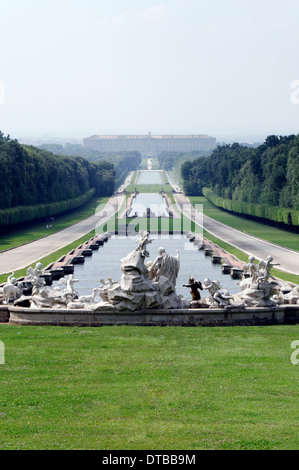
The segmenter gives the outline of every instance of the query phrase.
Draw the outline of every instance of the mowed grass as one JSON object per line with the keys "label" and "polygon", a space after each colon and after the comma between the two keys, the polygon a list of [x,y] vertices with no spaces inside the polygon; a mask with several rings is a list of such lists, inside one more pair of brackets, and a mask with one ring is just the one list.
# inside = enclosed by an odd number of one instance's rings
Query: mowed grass
{"label": "mowed grass", "polygon": [[224,210],[219,209],[203,197],[189,197],[190,201],[193,205],[198,204],[202,204],[204,213],[207,216],[236,229],[267,241],[298,251],[299,249],[299,234],[294,233],[274,227],[270,226],[251,220],[225,212]]}
{"label": "mowed grass", "polygon": [[[278,230],[280,238],[284,236],[286,241],[284,245],[280,243],[283,246],[291,248],[295,245],[298,250],[299,236],[296,234],[266,226],[262,224],[241,218],[224,212],[212,205],[206,198],[198,197],[189,197],[190,201],[195,207],[195,204],[202,204],[204,214],[216,220],[234,228],[268,241],[277,242],[270,239],[272,231]],[[203,236],[231,254],[244,263],[248,263],[248,254],[245,253],[211,234],[205,230],[203,230]],[[292,283],[299,284],[299,275],[285,272],[278,269],[272,269],[272,274],[278,278]],[[249,225],[251,230],[248,230],[247,222]]]}
{"label": "mowed grass", "polygon": [[135,189],[140,193],[160,193],[162,189],[164,193],[171,194],[172,192],[172,188],[170,184],[166,182],[163,183],[159,184],[148,184],[150,185],[142,184],[137,184],[131,183],[125,190],[129,193],[134,193]]}
{"label": "mowed grass", "polygon": [[[29,226],[12,230],[8,230],[4,233],[0,232],[0,252],[22,245],[47,236],[60,231],[82,221],[89,217],[93,216],[97,207],[101,204],[106,204],[110,198],[104,198],[94,197],[84,205],[66,214],[55,216],[55,220],[51,222],[46,219],[45,220],[30,224]],[[52,229],[46,227],[52,223]]]}
{"label": "mowed grass", "polygon": [[292,342],[299,339],[299,326],[239,327],[223,328],[137,327],[70,328],[54,327],[23,327],[0,325],[0,339],[5,343],[5,365],[0,366],[0,450],[31,449],[164,450],[246,450],[299,449],[299,401],[298,392],[299,366],[291,364]]}
{"label": "mowed grass", "polygon": [[[47,256],[36,261],[41,263],[44,269],[48,267],[51,264],[57,261],[61,258],[80,246],[95,236],[106,232],[108,227],[107,223],[102,224],[98,225],[97,230],[93,230],[79,239],[54,252]],[[29,265],[26,268],[15,271],[14,275],[17,279],[26,276]],[[0,284],[6,282],[8,275],[6,274],[0,274]],[[115,218],[113,217],[109,219],[108,224],[112,224],[117,223],[117,217],[118,213],[116,213]],[[125,204],[125,200],[121,209],[123,211]]]}

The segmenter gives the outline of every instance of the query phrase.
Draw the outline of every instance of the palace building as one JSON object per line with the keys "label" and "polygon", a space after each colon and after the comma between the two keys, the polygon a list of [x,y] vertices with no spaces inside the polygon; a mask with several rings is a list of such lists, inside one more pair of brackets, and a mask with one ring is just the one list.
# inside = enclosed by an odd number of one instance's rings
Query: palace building
{"label": "palace building", "polygon": [[203,151],[213,150],[216,146],[216,138],[210,137],[206,135],[153,135],[150,133],[147,135],[95,135],[83,140],[84,146],[93,150],[100,152],[110,152],[133,151],[139,151],[143,157],[151,156],[152,157],[156,157],[161,153],[165,151],[172,152],[180,152]]}

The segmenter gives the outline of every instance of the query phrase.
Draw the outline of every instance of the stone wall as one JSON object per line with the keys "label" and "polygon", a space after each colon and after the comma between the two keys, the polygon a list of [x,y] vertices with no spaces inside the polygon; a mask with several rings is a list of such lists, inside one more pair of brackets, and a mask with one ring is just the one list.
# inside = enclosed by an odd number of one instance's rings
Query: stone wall
{"label": "stone wall", "polygon": [[294,324],[299,323],[299,306],[282,306],[284,307],[266,308],[249,308],[242,310],[236,310],[232,308],[222,309],[190,309],[162,310],[154,309],[143,311],[130,312],[125,311],[120,313],[112,312],[93,312],[89,310],[66,310],[40,309],[9,307],[9,312],[10,316],[9,323],[12,325],[42,325],[65,326],[96,327],[118,325],[145,326],[188,326],[192,327],[209,326],[244,326],[265,325]]}
{"label": "stone wall", "polygon": [[0,323],[5,323],[9,322],[9,307],[7,306],[0,306]]}

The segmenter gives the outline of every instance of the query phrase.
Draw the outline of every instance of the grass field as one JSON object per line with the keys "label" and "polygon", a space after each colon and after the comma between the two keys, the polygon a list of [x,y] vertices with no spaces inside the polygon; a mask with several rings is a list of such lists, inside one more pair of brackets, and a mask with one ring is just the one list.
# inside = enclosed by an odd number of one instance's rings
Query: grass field
{"label": "grass field", "polygon": [[109,198],[103,198],[95,197],[79,208],[72,211],[65,215],[60,215],[56,216],[54,222],[52,222],[52,229],[47,229],[46,225],[50,223],[45,220],[43,222],[33,223],[29,226],[15,230],[5,234],[0,234],[0,251],[4,251],[47,236],[69,227],[95,214],[95,211],[98,205],[107,203]]}
{"label": "grass field", "polygon": [[[88,234],[63,248],[55,252],[50,255],[39,260],[36,262],[41,262],[44,268],[45,268],[50,264],[59,260],[60,258],[90,239],[95,235],[95,231],[93,231]],[[13,274],[17,279],[26,276],[27,271],[29,266],[25,268],[17,271]],[[0,277],[0,284],[6,282],[8,275],[3,273]]]}
{"label": "grass field", "polygon": [[[245,263],[248,263],[248,255],[240,250],[234,247],[228,243],[216,237],[208,232],[193,224],[187,230],[197,233],[202,233],[203,236],[237,258]],[[194,197],[189,197],[190,201],[193,205],[198,204],[203,205],[204,214],[229,226],[229,222],[231,215],[225,223],[221,217],[222,211],[213,206],[206,198]],[[299,275],[285,272],[278,269],[272,269],[272,274],[280,279],[294,283],[299,285]],[[290,236],[291,243],[295,242],[298,235],[283,231],[284,234],[287,233],[286,238]],[[259,226],[260,234],[265,233],[270,237],[270,232],[262,229],[270,228],[258,223]],[[188,219],[183,216],[183,226],[188,227]],[[174,200],[173,195],[169,195],[177,212],[179,212]],[[240,230],[244,226],[236,223],[234,227]],[[176,228],[178,223],[177,221],[175,226]],[[258,237],[252,232],[251,234]],[[257,259],[255,263],[259,263]],[[218,211],[221,213],[219,216]],[[237,219],[241,219],[238,216]],[[234,226],[231,223],[230,226]],[[259,238],[263,238],[261,235]],[[240,221],[237,222],[240,224]]]}
{"label": "grass field", "polygon": [[[52,263],[58,261],[60,258],[84,243],[89,240],[97,234],[101,233],[105,233],[107,230],[107,223],[97,226],[97,233],[95,229],[89,233],[57,251],[52,253],[49,255],[36,261],[42,263],[43,267],[45,268]],[[26,276],[27,271],[29,266],[25,268],[20,270],[19,270],[14,273],[15,277],[18,278]],[[3,273],[0,277],[0,284],[6,282],[8,275]],[[113,225],[115,221],[116,223],[115,228],[117,228],[118,218],[117,219],[118,213],[116,213],[109,221],[113,220]],[[125,207],[126,202],[125,199],[119,211],[123,211]]]}
{"label": "grass field", "polygon": [[126,189],[128,193],[134,193],[136,188],[139,193],[157,193],[161,192],[162,187],[165,193],[172,193],[172,188],[169,183],[157,184],[152,184],[148,185],[142,184],[137,184],[131,183]]}
{"label": "grass field", "polygon": [[202,204],[204,213],[207,216],[236,229],[247,233],[251,235],[294,250],[299,251],[299,234],[297,234],[273,227],[238,216],[233,215],[218,208],[212,204],[204,197],[189,197],[190,201],[193,205],[198,204]]}
{"label": "grass field", "polygon": [[50,327],[15,327],[0,324],[0,340],[5,344],[5,364],[0,366],[0,450],[28,449],[167,450],[272,450],[299,450],[299,405],[298,390],[299,366],[291,364],[292,342],[299,339],[299,326],[241,327],[222,328],[140,327],[70,328]]}

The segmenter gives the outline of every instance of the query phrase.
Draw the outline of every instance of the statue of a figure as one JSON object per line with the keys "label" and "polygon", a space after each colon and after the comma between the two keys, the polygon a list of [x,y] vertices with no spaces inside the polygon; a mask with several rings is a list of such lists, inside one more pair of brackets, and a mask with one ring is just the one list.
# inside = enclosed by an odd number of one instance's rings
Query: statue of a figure
{"label": "statue of a figure", "polygon": [[177,252],[177,256],[168,255],[163,247],[160,247],[158,250],[159,255],[150,267],[150,274],[155,272],[155,280],[158,282],[161,276],[163,276],[170,280],[173,284],[175,286],[180,267],[180,259],[178,250]]}
{"label": "statue of a figure", "polygon": [[143,233],[136,241],[136,243],[139,243],[139,245],[137,249],[137,251],[140,251],[143,257],[149,257],[149,253],[147,250],[147,245],[153,242],[153,239],[150,239],[149,236],[149,232],[143,232]]}
{"label": "statue of a figure", "polygon": [[102,279],[99,281],[102,285],[98,288],[99,294],[101,298],[104,302],[108,302],[109,301],[108,294],[110,290],[113,286],[114,285],[118,284],[118,282],[117,281],[113,281],[112,278],[107,278],[106,280]]}
{"label": "statue of a figure", "polygon": [[7,278],[7,282],[3,287],[3,299],[5,304],[9,303],[10,301],[14,301],[19,297],[22,295],[22,291],[17,283],[17,279],[14,276],[14,272]]}
{"label": "statue of a figure", "polygon": [[39,292],[39,289],[46,284],[44,277],[42,276],[43,272],[42,271],[43,266],[40,262],[36,264],[35,268],[30,267],[27,271],[27,275],[28,279],[32,284],[33,285],[33,289],[32,293],[33,295]]}
{"label": "statue of a figure", "polygon": [[79,279],[74,279],[74,277],[71,273],[67,279],[63,278],[60,279],[58,283],[59,286],[66,284],[66,288],[63,293],[63,297],[65,298],[65,297],[69,296],[73,299],[78,298],[78,294],[76,290],[74,288],[74,284],[77,282],[79,282]]}
{"label": "statue of a figure", "polygon": [[81,296],[80,296],[78,300],[79,302],[88,303],[95,303],[95,300],[99,290],[99,288],[94,288],[91,295]]}
{"label": "statue of a figure", "polygon": [[149,261],[146,263],[146,267],[148,270],[148,277],[150,281],[154,280],[155,277],[157,272],[157,269],[153,267],[153,261]]}
{"label": "statue of a figure", "polygon": [[256,283],[259,273],[259,269],[257,264],[255,264],[255,258],[254,256],[250,256],[248,259],[249,263],[243,268],[245,268],[244,270],[250,274],[251,281],[253,284]]}
{"label": "statue of a figure", "polygon": [[257,282],[258,284],[262,282],[267,282],[271,276],[271,271],[272,267],[280,265],[279,263],[272,263],[273,259],[273,257],[272,256],[268,256],[266,260],[266,261],[263,262],[264,268],[263,273],[258,277],[257,278]]}
{"label": "statue of a figure", "polygon": [[192,277],[189,277],[188,284],[184,284],[183,287],[186,287],[191,289],[190,293],[191,293],[193,302],[201,299],[201,296],[199,290],[203,290],[202,283],[199,281],[194,281],[196,280]]}
{"label": "statue of a figure", "polygon": [[219,281],[212,281],[209,279],[205,279],[203,284],[203,288],[208,290],[210,294],[210,300],[212,303],[212,305],[223,307],[224,307],[230,304],[230,300],[233,300],[233,298],[229,293],[227,290],[223,289]]}

